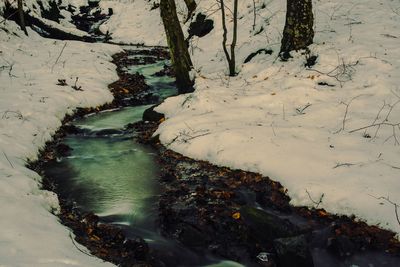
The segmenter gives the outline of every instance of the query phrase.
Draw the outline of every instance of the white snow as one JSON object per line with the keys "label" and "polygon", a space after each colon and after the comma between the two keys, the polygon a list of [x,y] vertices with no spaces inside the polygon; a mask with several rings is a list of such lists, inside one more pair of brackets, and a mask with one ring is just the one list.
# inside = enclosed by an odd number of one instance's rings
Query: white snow
{"label": "white snow", "polygon": [[[399,233],[400,229],[392,205],[379,197],[385,197],[400,204],[400,129],[387,124],[400,124],[400,48],[400,3],[396,0],[314,1],[315,26],[316,36],[309,50],[319,58],[311,70],[304,67],[305,55],[298,51],[288,62],[282,62],[277,58],[285,13],[285,1],[271,0],[256,0],[257,12],[255,27],[253,31],[253,1],[240,1],[237,58],[238,77],[227,77],[227,66],[221,47],[222,32],[219,12],[215,0],[201,0],[198,9],[214,20],[216,28],[205,37],[192,39],[190,48],[196,76],[196,92],[168,99],[158,109],[166,114],[167,118],[158,131],[162,142],[170,148],[193,158],[207,160],[215,164],[259,172],[281,183],[286,187],[294,205],[313,205],[306,191],[317,201],[323,193],[322,207],[334,213],[351,215]],[[54,194],[40,189],[40,176],[25,167],[26,159],[35,160],[39,150],[56,130],[65,114],[80,106],[95,106],[112,100],[106,85],[117,78],[114,65],[109,63],[111,54],[121,50],[115,46],[58,41],[41,38],[31,30],[26,38],[15,24],[7,21],[0,24],[0,208],[0,266],[111,266],[78,251],[69,237],[69,232],[51,212],[57,212],[58,204]],[[150,10],[152,3],[144,0],[103,0],[100,5],[105,11],[111,6],[115,14],[100,29],[105,32],[110,31],[115,42],[166,45],[158,9]],[[273,55],[258,54],[251,62],[243,64],[245,57],[261,48],[268,48],[274,51]],[[379,129],[372,127],[365,130],[351,131],[379,122],[386,122]],[[178,9],[182,20],[185,12],[182,1],[178,1]],[[78,76],[78,84],[85,91],[76,91],[71,88]],[[78,6],[86,0],[62,0],[65,4],[74,3]],[[66,79],[68,86],[56,86],[57,79]],[[32,10],[35,0],[26,0],[26,5]],[[63,27],[70,28],[68,17],[61,22]],[[320,81],[334,86],[321,86]]]}
{"label": "white snow", "polygon": [[[255,30],[264,27],[263,33],[254,36],[252,8],[251,2],[241,2],[239,10],[239,27],[237,52],[239,76],[233,78],[227,77],[227,66],[221,47],[222,32],[219,12],[214,13],[215,9],[208,10],[213,1],[200,1],[200,8],[214,19],[216,28],[207,36],[192,40],[193,61],[197,72],[195,93],[169,98],[158,110],[167,114],[167,119],[158,130],[162,142],[174,150],[190,157],[209,161],[215,164],[259,172],[281,183],[286,187],[294,205],[314,205],[307,193],[316,201],[324,194],[322,207],[333,213],[353,215],[372,224],[379,224],[384,228],[400,232],[393,205],[377,197],[386,197],[396,203],[400,204],[400,128],[384,125],[355,132],[350,131],[379,122],[400,124],[400,58],[400,5],[397,0],[364,1],[314,1],[315,25],[315,44],[310,46],[311,53],[319,56],[316,64],[311,70],[304,67],[305,56],[298,52],[286,63],[277,59],[285,14],[285,1],[267,1],[265,9],[258,9]],[[242,63],[247,56],[261,48],[270,48],[275,52],[271,55],[259,54],[249,64]],[[317,85],[324,81],[334,87]],[[256,1],[259,8],[263,2]],[[363,138],[368,135],[373,138]]]}
{"label": "white snow", "polygon": [[[206,160],[219,165],[259,172],[281,183],[286,187],[294,205],[314,205],[307,193],[316,201],[324,194],[322,207],[333,213],[353,215],[372,224],[378,224],[399,233],[400,229],[394,210],[394,206],[385,200],[375,198],[384,197],[400,205],[400,128],[384,125],[350,133],[350,131],[376,123],[383,122],[388,114],[388,123],[400,124],[400,82],[400,4],[397,0],[314,1],[315,31],[314,44],[310,46],[311,55],[318,55],[317,64],[310,69],[303,67],[307,57],[302,52],[292,53],[293,57],[287,63],[277,59],[286,11],[286,1],[270,0],[256,0],[256,23],[253,30],[253,1],[239,1],[239,26],[237,52],[238,77],[228,77],[227,65],[221,45],[222,37],[222,27],[217,2],[212,0],[198,1],[198,12],[203,12],[214,21],[215,28],[205,37],[192,39],[190,49],[196,77],[195,92],[168,99],[157,110],[166,114],[167,119],[160,127],[156,134],[160,134],[161,141],[172,149],[192,158]],[[102,7],[114,7],[115,15],[104,27],[103,31],[110,30],[117,41],[126,43],[165,44],[162,24],[158,16],[159,9],[150,11],[151,3],[142,0],[128,1],[111,1],[102,0]],[[273,49],[273,55],[259,54],[248,63],[243,63],[247,55],[262,48]],[[176,1],[179,18],[184,22],[185,10],[183,1]],[[233,22],[228,17],[228,30]],[[333,86],[324,86],[317,83],[326,83]],[[188,23],[182,27],[186,33]],[[232,1],[226,1],[227,5],[232,6]]]}
{"label": "white snow", "polygon": [[[69,236],[71,231],[60,224],[57,217],[50,212],[56,213],[59,207],[57,197],[52,193],[40,189],[41,176],[25,167],[27,160],[35,160],[39,151],[61,124],[64,115],[71,112],[76,107],[97,106],[113,99],[106,85],[117,79],[114,65],[110,63],[110,55],[119,51],[118,47],[99,44],[87,44],[79,42],[66,42],[40,38],[34,31],[29,31],[29,37],[25,36],[12,21],[1,26],[7,29],[10,33],[0,29],[0,197],[0,266],[52,266],[113,266],[108,263],[104,263],[99,259],[85,255],[76,248]],[[82,86],[83,91],[76,91],[71,88],[78,76],[77,86]],[[66,79],[68,86],[57,86],[58,79]]]}

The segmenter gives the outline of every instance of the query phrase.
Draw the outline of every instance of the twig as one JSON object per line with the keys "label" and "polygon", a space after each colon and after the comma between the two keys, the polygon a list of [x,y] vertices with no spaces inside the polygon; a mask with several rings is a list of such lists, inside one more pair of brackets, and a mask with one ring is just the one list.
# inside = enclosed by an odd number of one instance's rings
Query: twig
{"label": "twig", "polygon": [[73,245],[82,253],[86,255],[92,257],[96,257],[84,251],[78,247],[72,236],[71,232],[69,232],[69,236],[71,240]]}
{"label": "twig", "polygon": [[6,159],[9,163],[14,170],[14,166],[13,165],[4,151],[2,151]]}
{"label": "twig", "polygon": [[[386,105],[386,103],[385,100],[383,105],[378,112],[377,115],[372,123],[373,124],[377,123],[376,122],[379,118],[381,113],[385,107]],[[375,139],[377,135],[380,128],[380,126],[378,126],[374,136]],[[367,133],[366,132],[367,129],[365,129],[364,133],[364,137]]]}
{"label": "twig", "polygon": [[302,107],[296,108],[296,110],[299,115],[303,115],[307,113],[304,113],[305,110],[312,105],[311,103],[307,103],[304,107],[300,108]]}
{"label": "twig", "polygon": [[305,190],[309,198],[315,205],[315,207],[313,208],[317,209],[320,204],[321,204],[324,197],[324,193],[322,193],[318,201],[315,201],[311,196],[307,189]]}
{"label": "twig", "polygon": [[65,48],[67,44],[67,42],[65,42],[63,47],[56,60],[51,69],[51,71],[52,73],[55,66],[58,62],[61,56],[62,55]]}
{"label": "twig", "polygon": [[357,165],[353,163],[337,163],[336,166],[333,167],[333,169],[344,166],[349,167],[350,166]]}
{"label": "twig", "polygon": [[273,121],[270,125],[274,136],[276,136],[276,131],[275,133],[274,124],[273,126],[274,122]]}
{"label": "twig", "polygon": [[195,136],[191,136],[184,140],[184,142],[186,142],[199,137],[205,136],[211,134],[210,132],[206,132],[208,133],[200,134]]}
{"label": "twig", "polygon": [[346,64],[342,58],[340,64],[330,71],[326,72],[323,72],[312,68],[308,68],[305,70],[314,71],[323,75],[336,79],[339,83],[341,87],[343,87],[343,83],[350,81],[355,70],[354,66],[358,65],[359,64],[359,60],[353,63],[348,63]]}
{"label": "twig", "polygon": [[349,133],[357,132],[358,131],[369,128],[378,126],[382,125],[386,125],[394,127],[396,127],[400,126],[400,123],[392,124],[394,123],[387,123],[383,122],[381,123],[377,123],[362,127],[349,131]]}
{"label": "twig", "polygon": [[398,212],[398,207],[400,207],[400,205],[390,200],[389,197],[377,197],[370,194],[367,194],[370,196],[378,200],[384,200],[394,206],[394,208],[396,219],[399,225],[400,225],[400,220]]}
{"label": "twig", "polygon": [[342,105],[343,103],[346,107],[344,116],[342,122],[342,128],[341,128],[337,131],[334,133],[338,133],[345,130],[345,126],[347,118],[349,108],[351,103],[357,98],[362,96],[364,95],[360,95],[353,97],[348,103],[342,102],[341,103]]}

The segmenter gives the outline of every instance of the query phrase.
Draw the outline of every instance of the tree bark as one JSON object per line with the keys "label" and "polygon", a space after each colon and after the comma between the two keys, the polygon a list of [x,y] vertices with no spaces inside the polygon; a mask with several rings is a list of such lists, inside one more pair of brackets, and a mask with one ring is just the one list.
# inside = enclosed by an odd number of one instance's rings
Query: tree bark
{"label": "tree bark", "polygon": [[230,55],[229,53],[226,46],[227,46],[226,41],[227,43],[227,33],[228,33],[226,25],[226,20],[225,5],[224,0],[220,0],[221,8],[222,23],[223,33],[223,37],[222,44],[224,53],[228,62],[229,72],[229,76],[236,76],[235,50],[235,48],[237,40],[237,28],[238,0],[234,0],[233,21],[233,33],[232,42],[230,48]]}
{"label": "tree bark", "polygon": [[314,32],[313,27],[313,19],[312,4],[312,0],[287,0],[287,6],[286,21],[283,33],[283,36],[281,44],[281,53],[287,53],[293,50],[305,49],[309,45],[313,43]]}
{"label": "tree bark", "polygon": [[21,28],[28,37],[28,33],[26,28],[24,15],[23,6],[23,0],[18,0],[17,2],[18,6],[18,10],[20,26]]}
{"label": "tree bark", "polygon": [[176,11],[176,6],[174,0],[160,0],[160,10],[166,34],[168,44],[170,52],[172,63],[175,71],[176,77],[176,81],[179,93],[186,93],[194,91],[193,87],[193,83],[190,78],[189,73],[192,68],[192,64],[188,50]]}
{"label": "tree bark", "polygon": [[188,11],[186,20],[185,21],[185,22],[189,21],[189,20],[192,16],[194,11],[196,10],[197,6],[196,2],[194,1],[196,0],[184,0],[185,3]]}

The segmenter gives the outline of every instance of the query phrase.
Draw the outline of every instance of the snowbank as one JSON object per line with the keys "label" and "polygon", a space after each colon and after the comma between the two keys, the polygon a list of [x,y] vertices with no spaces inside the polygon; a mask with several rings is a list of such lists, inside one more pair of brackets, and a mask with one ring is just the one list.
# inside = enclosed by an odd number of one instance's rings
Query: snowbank
{"label": "snowbank", "polygon": [[[289,62],[282,62],[277,58],[286,12],[285,1],[271,0],[256,0],[256,15],[254,24],[253,1],[239,1],[239,26],[237,52],[237,68],[240,72],[237,77],[227,77],[228,69],[221,45],[222,27],[217,3],[212,0],[198,1],[198,12],[202,12],[214,21],[215,28],[203,38],[194,37],[189,44],[196,75],[196,92],[168,99],[157,111],[166,113],[167,118],[158,131],[162,142],[174,150],[190,157],[209,161],[215,164],[259,172],[281,182],[286,187],[294,205],[314,205],[312,200],[317,200],[324,194],[322,207],[333,213],[355,215],[371,224],[378,224],[399,233],[400,229],[392,204],[379,197],[384,197],[400,205],[400,128],[386,124],[357,131],[350,131],[381,122],[395,124],[400,123],[400,48],[399,43],[400,7],[398,1],[389,0],[371,1],[359,0],[347,2],[337,0],[325,1],[314,1],[315,31],[314,45],[310,46],[311,55],[318,55],[317,64],[310,69],[304,66],[307,55],[295,52]],[[162,24],[158,16],[160,9],[150,10],[152,3],[145,1],[102,0],[101,4],[104,8],[113,7],[116,13],[104,26],[103,31],[109,30],[118,41],[129,43],[162,44],[164,36]],[[272,55],[262,53],[256,56],[248,63],[243,63],[250,54],[262,48],[274,50]],[[183,1],[177,1],[178,12],[182,22],[186,13]],[[227,1],[226,5],[232,5],[232,1]],[[182,27],[187,31],[188,23]]]}
{"label": "snowbank", "polygon": [[[59,223],[58,218],[49,212],[57,212],[58,206],[57,198],[53,193],[40,190],[40,176],[25,167],[27,160],[35,160],[39,151],[61,124],[62,118],[76,107],[97,106],[113,99],[106,86],[117,78],[114,65],[110,63],[110,55],[119,51],[118,47],[99,44],[87,44],[79,42],[66,42],[40,38],[34,31],[29,31],[29,38],[24,35],[14,23],[7,22],[0,29],[0,202],[0,266],[113,266],[108,263],[104,263],[99,259],[85,255],[74,246],[70,237],[70,231]],[[58,79],[65,79],[69,86],[57,86]],[[83,91],[75,91],[72,87],[78,77],[77,85],[82,87]]]}
{"label": "snowbank", "polygon": [[[385,197],[396,203],[400,203],[400,127],[400,88],[399,3],[391,0],[371,1],[314,1],[316,41],[310,48],[312,55],[318,55],[317,64],[310,69],[305,68],[306,56],[295,52],[289,62],[281,62],[277,57],[285,17],[285,1],[267,1],[256,1],[256,23],[253,30],[253,7],[251,2],[241,2],[239,10],[239,27],[237,53],[239,76],[232,78],[227,77],[227,66],[221,46],[222,32],[220,18],[214,1],[200,1],[200,9],[214,19],[215,29],[208,35],[202,38],[195,38],[191,43],[191,50],[196,72],[196,92],[169,99],[157,110],[166,114],[167,119],[158,130],[162,142],[174,150],[190,157],[209,161],[219,165],[259,172],[281,182],[286,187],[294,205],[314,205],[307,193],[316,201],[324,194],[322,207],[333,213],[355,215],[371,224],[378,224],[399,233],[400,227],[396,219],[393,205],[380,197]],[[259,54],[248,63],[243,64],[245,57],[261,48],[266,48],[274,50],[273,55]],[[357,129],[381,122],[385,124],[352,132]]]}
{"label": "snowbank", "polygon": [[110,19],[100,26],[100,30],[104,33],[111,32],[112,41],[117,43],[138,44],[143,44],[151,46],[166,46],[166,40],[160,15],[159,14],[159,9],[152,9],[152,3],[148,1],[140,0],[102,0],[99,5],[105,10],[112,7],[114,15]]}

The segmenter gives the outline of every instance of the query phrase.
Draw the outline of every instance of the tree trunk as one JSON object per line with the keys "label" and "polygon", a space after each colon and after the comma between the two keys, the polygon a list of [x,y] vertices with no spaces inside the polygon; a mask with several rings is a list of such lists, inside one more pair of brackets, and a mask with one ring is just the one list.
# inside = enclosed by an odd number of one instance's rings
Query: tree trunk
{"label": "tree trunk", "polygon": [[229,70],[229,76],[236,76],[235,52],[235,48],[237,40],[237,24],[238,4],[238,0],[234,0],[233,21],[233,33],[232,42],[230,48],[230,55],[229,53],[226,46],[227,46],[226,41],[227,43],[227,33],[228,33],[226,25],[226,20],[225,5],[224,0],[220,0],[221,8],[222,23],[223,31],[223,37],[222,44],[224,53],[228,62]]}
{"label": "tree trunk", "polygon": [[283,33],[283,36],[281,44],[281,53],[287,53],[293,50],[305,49],[309,45],[313,43],[314,32],[313,27],[313,19],[312,4],[312,0],[287,0],[287,6],[286,21]]}
{"label": "tree trunk", "polygon": [[172,63],[175,71],[176,77],[176,81],[179,93],[186,93],[194,91],[193,87],[193,83],[190,78],[189,73],[192,68],[192,64],[188,50],[176,11],[176,6],[174,0],[160,0],[160,10],[166,34],[168,44],[171,56]]}
{"label": "tree trunk", "polygon": [[196,2],[194,1],[196,0],[184,0],[188,11],[186,20],[185,21],[185,22],[189,21],[189,20],[192,16],[194,11],[196,10],[197,6]]}
{"label": "tree trunk", "polygon": [[24,31],[27,36],[28,36],[28,32],[27,32],[25,23],[23,7],[23,3],[22,1],[24,0],[18,0],[17,5],[18,3],[18,10],[20,26],[23,31]]}

